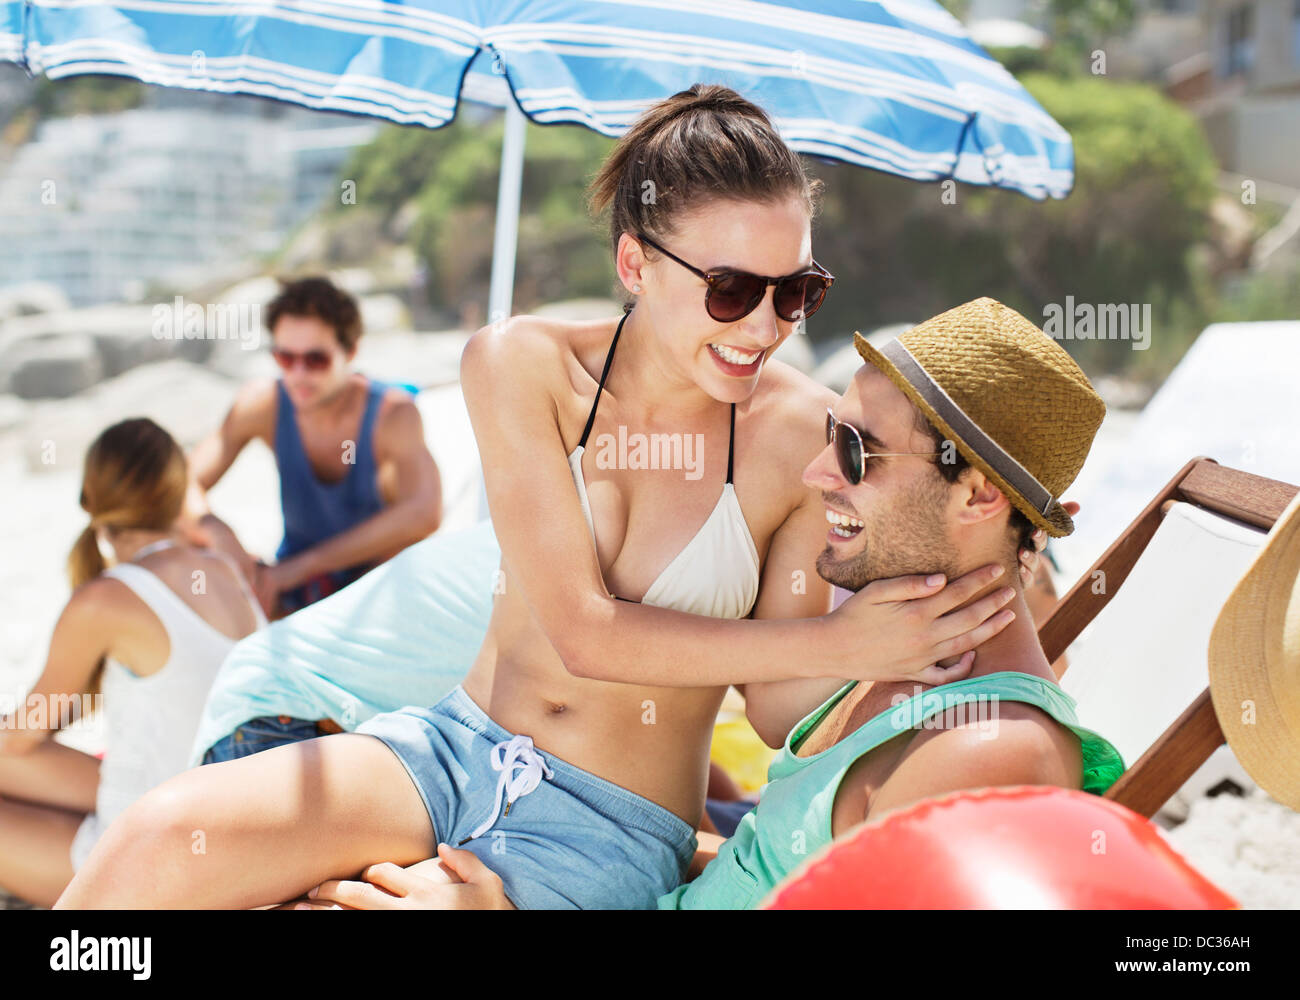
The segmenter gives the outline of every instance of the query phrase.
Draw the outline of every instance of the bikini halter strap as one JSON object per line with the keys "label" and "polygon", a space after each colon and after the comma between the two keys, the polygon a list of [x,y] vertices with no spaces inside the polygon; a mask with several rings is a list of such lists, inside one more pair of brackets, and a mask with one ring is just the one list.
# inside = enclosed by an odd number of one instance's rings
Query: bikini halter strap
{"label": "bikini halter strap", "polygon": [[[611,367],[615,349],[625,323],[631,312],[630,307],[625,312],[617,327],[606,357],[591,410],[578,445],[584,448],[593,427],[599,401]],[[735,412],[734,402],[731,406],[728,464],[726,482],[730,484],[733,480],[734,446]]]}

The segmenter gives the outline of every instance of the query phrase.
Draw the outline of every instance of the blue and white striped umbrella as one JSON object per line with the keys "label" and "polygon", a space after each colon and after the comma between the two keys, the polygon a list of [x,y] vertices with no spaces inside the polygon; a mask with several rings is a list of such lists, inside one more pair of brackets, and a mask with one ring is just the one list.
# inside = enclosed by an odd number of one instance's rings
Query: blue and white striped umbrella
{"label": "blue and white striped umbrella", "polygon": [[25,34],[24,25],[25,3],[12,0],[0,0],[0,60],[21,62],[23,58]]}
{"label": "blue and white striped umbrella", "polygon": [[488,316],[495,319],[511,312],[526,117],[541,124],[579,123],[611,137],[621,135],[648,106],[699,81],[726,84],[766,108],[788,144],[799,151],[925,181],[949,179],[1016,190],[1036,199],[1067,196],[1073,184],[1073,147],[1068,135],[1005,69],[970,40],[961,24],[933,0],[371,0],[122,0],[109,4],[78,0],[0,0],[0,54],[54,79],[79,74],[117,74],[158,85],[264,96],[308,106],[436,127],[452,121],[462,95],[507,109]]}
{"label": "blue and white striped umbrella", "polygon": [[437,127],[453,119],[466,70],[477,55],[504,74],[523,113],[537,123],[577,122],[608,136],[619,136],[647,106],[698,81],[725,83],[768,108],[785,139],[797,150],[927,181],[946,179],[1016,189],[1034,198],[1066,196],[1073,183],[1071,139],[1005,69],[974,44],[958,21],[932,0],[444,0],[397,2],[376,0],[131,0],[105,4],[76,0],[33,0],[5,5],[5,37],[24,35],[19,61],[53,78],[82,73],[115,73],[162,85],[262,95],[306,105]]}

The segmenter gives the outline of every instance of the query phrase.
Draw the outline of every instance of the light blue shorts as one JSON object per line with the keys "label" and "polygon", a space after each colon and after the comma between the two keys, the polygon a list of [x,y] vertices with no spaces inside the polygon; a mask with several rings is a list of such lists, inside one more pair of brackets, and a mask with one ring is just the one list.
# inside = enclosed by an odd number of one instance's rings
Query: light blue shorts
{"label": "light blue shorts", "polygon": [[423,799],[438,840],[473,852],[502,878],[506,895],[519,909],[655,909],[658,897],[679,886],[696,850],[695,831],[681,818],[647,799],[541,751],[542,758],[554,774],[522,796],[480,837],[460,843],[493,814],[501,772],[493,769],[490,758],[496,744],[512,740],[512,734],[490,719],[458,686],[431,708],[410,707],[373,716],[354,730],[381,739],[402,762]]}

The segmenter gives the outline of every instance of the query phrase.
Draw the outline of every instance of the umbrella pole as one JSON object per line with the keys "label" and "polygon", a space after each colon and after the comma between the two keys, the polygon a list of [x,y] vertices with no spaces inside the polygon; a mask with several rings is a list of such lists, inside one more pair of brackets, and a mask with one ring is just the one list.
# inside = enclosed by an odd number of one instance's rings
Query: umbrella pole
{"label": "umbrella pole", "polygon": [[506,102],[504,135],[500,170],[488,315],[488,322],[504,321],[511,315],[525,140],[526,117],[512,98]]}

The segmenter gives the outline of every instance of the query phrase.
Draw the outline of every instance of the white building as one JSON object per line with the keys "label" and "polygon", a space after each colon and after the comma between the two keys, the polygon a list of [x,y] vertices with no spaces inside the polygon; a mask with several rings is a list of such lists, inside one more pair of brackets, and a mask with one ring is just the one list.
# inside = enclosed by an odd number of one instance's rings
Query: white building
{"label": "white building", "polygon": [[174,96],[156,106],[107,115],[51,119],[42,125],[33,140],[20,147],[0,175],[0,287],[35,280],[56,283],[74,305],[130,299],[143,293],[148,284],[209,265],[275,250],[291,228],[329,193],[335,172],[353,148],[369,141],[378,125],[362,119],[346,119],[345,128],[331,127],[339,116],[312,117],[261,101],[222,102],[215,111],[195,94],[185,94],[192,106],[179,106]]}

